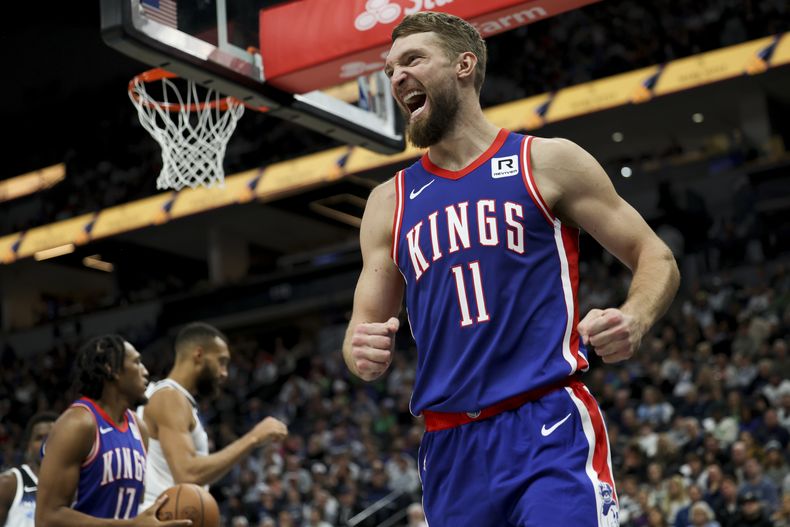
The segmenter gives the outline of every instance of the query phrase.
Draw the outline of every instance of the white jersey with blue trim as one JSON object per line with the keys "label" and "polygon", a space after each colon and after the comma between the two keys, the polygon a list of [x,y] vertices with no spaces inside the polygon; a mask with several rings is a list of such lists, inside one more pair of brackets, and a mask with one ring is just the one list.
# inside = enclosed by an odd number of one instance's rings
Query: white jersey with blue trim
{"label": "white jersey with blue trim", "polygon": [[37,487],[38,479],[32,470],[28,465],[24,464],[17,468],[13,468],[9,471],[16,477],[16,493],[6,517],[5,527],[34,527],[35,523],[35,518]]}
{"label": "white jersey with blue trim", "polygon": [[[158,496],[167,489],[176,484],[159,440],[149,436],[148,453],[145,486],[145,495],[143,505],[143,510],[153,504]],[[183,395],[190,403],[195,424],[191,432],[191,436],[196,453],[201,456],[205,456],[209,454],[208,441],[208,436],[200,419],[197,403],[192,394],[177,382],[172,379],[167,378],[158,382],[150,384],[145,392],[149,400],[158,391],[165,389],[174,389]],[[145,406],[139,406],[137,412],[141,420],[144,416]]]}

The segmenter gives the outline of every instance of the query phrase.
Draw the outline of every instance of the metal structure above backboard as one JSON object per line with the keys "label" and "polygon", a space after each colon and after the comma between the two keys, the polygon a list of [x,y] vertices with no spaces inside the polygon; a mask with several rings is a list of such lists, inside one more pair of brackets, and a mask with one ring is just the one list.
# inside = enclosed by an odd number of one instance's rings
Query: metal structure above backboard
{"label": "metal structure above backboard", "polygon": [[388,154],[402,151],[405,146],[400,118],[389,95],[387,82],[382,76],[372,83],[387,92],[378,94],[375,113],[318,91],[297,95],[266,84],[260,55],[255,48],[257,44],[257,13],[260,8],[273,3],[264,1],[216,0],[179,5],[173,0],[101,0],[101,25],[103,38],[108,45],[148,65],[165,69],[222,93],[240,99],[249,107],[262,108],[276,117],[296,123],[347,144],[358,145],[377,152]]}

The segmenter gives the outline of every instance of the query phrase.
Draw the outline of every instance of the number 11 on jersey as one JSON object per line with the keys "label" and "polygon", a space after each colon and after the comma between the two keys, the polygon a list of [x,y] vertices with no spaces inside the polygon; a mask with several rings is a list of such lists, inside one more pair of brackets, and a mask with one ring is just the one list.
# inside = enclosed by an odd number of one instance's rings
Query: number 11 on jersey
{"label": "number 11 on jersey", "polygon": [[[466,327],[473,324],[473,319],[471,318],[468,298],[466,288],[463,265],[458,265],[451,268],[455,281],[461,314],[461,326]],[[476,322],[480,323],[489,321],[489,315],[486,308],[481,276],[480,266],[478,260],[468,264],[472,277],[472,282],[477,310],[477,315]]]}

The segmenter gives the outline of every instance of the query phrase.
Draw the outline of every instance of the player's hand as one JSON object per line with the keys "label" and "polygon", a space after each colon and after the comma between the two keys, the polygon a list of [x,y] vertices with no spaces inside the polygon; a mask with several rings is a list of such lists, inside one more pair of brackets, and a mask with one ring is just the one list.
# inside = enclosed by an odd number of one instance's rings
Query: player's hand
{"label": "player's hand", "polygon": [[366,381],[371,381],[381,376],[391,364],[395,341],[395,336],[399,327],[399,320],[393,316],[385,323],[360,323],[354,329],[351,341],[351,356],[358,376]]}
{"label": "player's hand", "polygon": [[137,527],[188,527],[192,525],[192,521],[188,519],[178,520],[172,520],[162,521],[156,518],[159,510],[166,502],[170,497],[166,494],[159,496],[152,506],[147,509],[130,521],[130,525]]}
{"label": "player's hand", "polygon": [[576,327],[585,345],[591,345],[594,349],[595,353],[600,356],[605,363],[613,363],[629,359],[640,346],[644,331],[640,327],[636,318],[616,308],[602,309],[592,309]]}
{"label": "player's hand", "polygon": [[278,441],[284,439],[288,434],[287,426],[281,421],[272,417],[267,417],[259,422],[251,431],[255,438],[258,445],[259,445],[268,441]]}

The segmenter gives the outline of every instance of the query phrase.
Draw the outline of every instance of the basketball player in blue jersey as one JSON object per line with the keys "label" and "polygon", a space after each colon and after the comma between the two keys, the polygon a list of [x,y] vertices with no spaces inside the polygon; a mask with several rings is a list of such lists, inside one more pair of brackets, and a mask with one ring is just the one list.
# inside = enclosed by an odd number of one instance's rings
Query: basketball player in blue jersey
{"label": "basketball player in blue jersey", "polygon": [[[486,64],[486,45],[472,25],[447,14],[424,12],[405,17],[395,29],[385,68],[396,100],[407,121],[407,134],[412,144],[429,149],[421,159],[372,191],[362,221],[360,237],[363,265],[342,353],[351,372],[369,382],[382,376],[391,363],[400,307],[405,293],[408,319],[419,351],[411,411],[424,417],[426,429],[418,459],[427,523],[432,527],[595,527],[619,525],[618,505],[606,429],[598,405],[579,377],[589,367],[588,346],[608,364],[632,357],[647,331],[665,311],[676,293],[680,276],[671,252],[633,208],[617,195],[604,170],[586,151],[568,140],[530,137],[500,129],[485,118],[478,101]],[[634,276],[624,305],[591,310],[580,322],[577,305],[579,232],[582,228],[629,268]]]}
{"label": "basketball player in blue jersey", "polygon": [[58,415],[52,412],[41,412],[34,415],[27,423],[24,435],[26,448],[25,453],[25,463],[0,475],[0,526],[7,527],[34,527],[38,475],[40,466],[40,453],[42,442],[46,439]]}
{"label": "basketball player in blue jersey", "polygon": [[79,398],[57,420],[46,442],[41,470],[35,523],[37,527],[148,526],[186,527],[192,524],[189,520],[158,521],[155,513],[166,501],[165,495],[153,506],[138,516],[138,508],[143,495],[143,485],[146,461],[147,432],[130,409],[144,402],[148,373],[134,347],[118,335],[106,335],[89,340],[80,350],[75,358]]}

